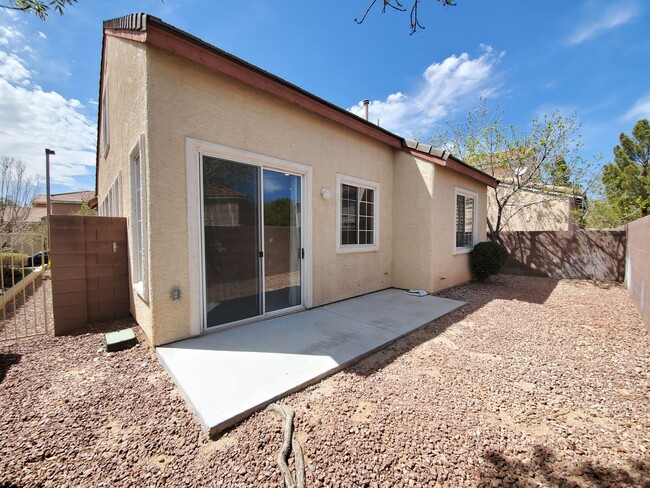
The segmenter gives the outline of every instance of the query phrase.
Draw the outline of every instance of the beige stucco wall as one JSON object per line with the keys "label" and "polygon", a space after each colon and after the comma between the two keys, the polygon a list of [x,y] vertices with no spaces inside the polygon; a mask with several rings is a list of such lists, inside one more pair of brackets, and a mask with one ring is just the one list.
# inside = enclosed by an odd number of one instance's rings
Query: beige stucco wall
{"label": "beige stucco wall", "polygon": [[[147,127],[147,93],[146,89],[147,69],[147,60],[145,46],[137,42],[107,36],[105,40],[104,67],[104,78],[108,83],[107,90],[109,137],[110,146],[105,158],[101,151],[102,145],[100,141],[100,154],[97,178],[98,203],[102,204],[115,180],[120,176],[121,185],[120,198],[121,203],[120,216],[127,217],[129,228],[129,247],[132,248],[130,225],[131,192],[129,175],[130,153],[141,134],[146,133]],[[154,337],[152,309],[153,302],[146,303],[140,296],[131,292],[131,312],[150,339]]]}
{"label": "beige stucco wall", "polygon": [[[157,230],[150,242],[151,263],[165,263],[151,268],[153,313],[156,326],[153,343],[160,344],[186,337],[190,334],[188,319],[190,304],[188,298],[173,302],[168,294],[172,286],[179,286],[183,292],[189,289],[190,280],[200,280],[200,276],[189,276],[187,249],[186,137],[237,148],[310,166],[312,170],[312,204],[313,306],[359,295],[391,286],[392,240],[393,151],[385,145],[358,134],[321,117],[149,46],[148,109],[149,113],[150,181],[150,228]],[[379,251],[338,255],[336,249],[336,177],[339,173],[380,183],[379,221]],[[332,198],[327,202],[319,196],[322,186],[331,190]]]}
{"label": "beige stucco wall", "polygon": [[[111,145],[107,159],[99,158],[98,195],[100,204],[120,171],[122,214],[129,217],[131,206],[129,168],[129,154],[140,134],[145,133],[146,179],[148,226],[148,304],[136,294],[132,301],[132,312],[155,346],[188,337],[192,334],[190,284],[198,284],[202,277],[192,273],[188,255],[188,243],[199,236],[188,236],[188,212],[186,139],[190,138],[306,165],[312,170],[310,217],[313,231],[307,237],[312,247],[312,307],[390,287],[419,288],[435,291],[467,281],[470,277],[467,254],[454,254],[455,216],[454,187],[458,186],[478,194],[477,237],[482,241],[486,234],[486,186],[470,178],[412,156],[338,125],[331,121],[153,47],[122,39],[106,37],[105,75],[108,80]],[[379,250],[370,252],[341,253],[336,250],[337,216],[337,173],[379,183]],[[175,286],[181,289],[181,300],[172,300],[171,291]],[[321,199],[321,188],[330,189],[331,200]]]}
{"label": "beige stucco wall", "polygon": [[[510,200],[509,204],[502,213],[502,218],[506,223],[502,226],[502,230],[509,231],[565,231],[576,230],[577,227],[572,218],[572,212],[576,210],[572,197],[568,196],[544,194],[538,192],[520,191]],[[494,189],[489,189],[488,194],[488,213],[492,222],[496,222],[497,212],[496,200],[497,196]],[[500,186],[497,190],[500,194],[507,190]]]}
{"label": "beige stucco wall", "polygon": [[487,214],[486,185],[466,176],[442,166],[436,165],[434,169],[434,195],[432,227],[436,230],[432,236],[432,271],[430,291],[434,292],[472,280],[468,253],[455,253],[456,200],[455,195],[455,188],[468,190],[477,194],[478,198],[476,213],[476,234],[477,242],[486,241]]}
{"label": "beige stucco wall", "polygon": [[434,216],[434,165],[428,162],[422,161],[403,151],[395,151],[395,161],[393,173],[394,187],[393,232],[394,237],[392,270],[393,276],[393,286],[406,289],[431,289],[431,275],[433,254]]}
{"label": "beige stucco wall", "polygon": [[424,161],[402,151],[396,151],[394,171],[394,190],[393,231],[394,238],[393,275],[393,286],[408,289],[423,289],[434,292],[472,280],[469,265],[469,253],[455,254],[455,187],[471,191],[478,195],[477,220],[477,241],[484,241],[486,234],[486,185],[441,166]]}

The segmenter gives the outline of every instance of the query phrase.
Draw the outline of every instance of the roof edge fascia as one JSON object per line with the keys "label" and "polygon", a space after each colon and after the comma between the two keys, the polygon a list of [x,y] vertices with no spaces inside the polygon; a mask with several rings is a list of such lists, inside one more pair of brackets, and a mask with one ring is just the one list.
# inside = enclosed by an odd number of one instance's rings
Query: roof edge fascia
{"label": "roof edge fascia", "polygon": [[459,159],[451,155],[444,159],[419,150],[408,147],[403,147],[402,150],[407,153],[422,160],[442,166],[471,178],[487,185],[493,188],[497,188],[498,181],[480,170],[471,166]]}
{"label": "roof edge fascia", "polygon": [[[495,188],[497,184],[497,180],[476,168],[465,163],[446,152],[438,157],[436,150],[410,147],[407,140],[297,86],[218,48],[155,17],[147,14],[136,14],[135,23],[117,27],[113,20],[105,22],[102,50],[102,61],[100,79],[100,111],[103,80],[104,48],[106,35],[149,44],[211,70],[215,71],[288,102],[392,147],[406,152],[426,161],[441,165]],[[96,156],[99,163],[99,149]],[[98,182],[96,173],[96,192]],[[99,129],[97,141],[99,146]],[[100,118],[98,113],[98,128]]]}
{"label": "roof edge fascia", "polygon": [[128,30],[111,27],[104,27],[104,35],[127,39],[152,45],[211,70],[218,72],[245,84],[303,108],[395,148],[401,148],[403,139],[399,136],[368,121],[309,92],[197,38],[163,22],[156,18],[148,15],[140,30]]}

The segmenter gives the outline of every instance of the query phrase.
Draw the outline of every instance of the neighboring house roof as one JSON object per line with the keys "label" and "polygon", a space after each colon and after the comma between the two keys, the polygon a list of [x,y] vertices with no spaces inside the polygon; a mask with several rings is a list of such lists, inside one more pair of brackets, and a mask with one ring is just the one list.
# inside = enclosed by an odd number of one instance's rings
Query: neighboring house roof
{"label": "neighboring house roof", "polygon": [[[52,205],[61,204],[77,204],[80,206],[84,203],[89,203],[95,196],[95,191],[79,191],[77,192],[72,192],[53,194],[50,197]],[[26,206],[27,214],[26,221],[29,223],[39,223],[47,216],[46,201],[47,203],[46,194],[38,194],[32,201],[32,206],[28,208]]]}
{"label": "neighboring house roof", "polygon": [[206,183],[203,187],[203,193],[204,197],[209,198],[243,198],[244,195],[222,185],[217,184],[213,183]]}
{"label": "neighboring house roof", "polygon": [[157,18],[143,13],[136,13],[122,17],[105,21],[100,79],[97,144],[97,166],[96,179],[99,172],[100,134],[101,127],[104,65],[105,39],[107,35],[149,44],[235,79],[250,86],[308,110],[358,132],[432,163],[447,167],[492,187],[496,187],[497,183],[494,178],[443,151],[430,146],[409,141],[313,94],[289,82],[168,24]]}
{"label": "neighboring house roof", "polygon": [[42,221],[47,215],[47,210],[45,205],[41,206],[34,206],[28,209],[28,213],[26,217],[25,221],[29,223],[38,223]]}
{"label": "neighboring house roof", "polygon": [[[96,196],[94,191],[79,191],[77,192],[73,192],[54,194],[50,195],[51,202],[62,203],[75,203],[80,204],[87,203]],[[40,194],[35,197],[32,202],[32,206],[46,206],[46,194]]]}

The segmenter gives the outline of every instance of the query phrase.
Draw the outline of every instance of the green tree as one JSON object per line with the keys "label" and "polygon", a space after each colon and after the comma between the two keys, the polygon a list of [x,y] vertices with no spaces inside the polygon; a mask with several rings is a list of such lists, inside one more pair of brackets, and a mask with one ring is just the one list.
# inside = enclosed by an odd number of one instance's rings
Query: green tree
{"label": "green tree", "polygon": [[66,7],[77,3],[77,0],[6,0],[9,4],[0,4],[0,7],[5,9],[16,10],[35,14],[42,20],[46,20],[51,12],[55,12],[62,16]]}
{"label": "green tree", "polygon": [[96,216],[97,214],[97,210],[93,208],[90,207],[87,202],[83,202],[80,208],[77,212],[77,215],[88,216]]}
{"label": "green tree", "polygon": [[265,203],[264,210],[264,225],[269,226],[290,226],[291,206],[291,200],[288,198],[279,198]]}
{"label": "green tree", "polygon": [[565,187],[569,187],[571,183],[571,170],[564,157],[560,156],[555,160],[550,169],[550,174],[551,184],[555,186]]}
{"label": "green tree", "polygon": [[607,164],[603,167],[601,178],[604,188],[606,203],[610,208],[606,209],[612,224],[622,224],[645,216],[650,215],[650,176],[648,167],[650,163],[650,123],[647,118],[638,121],[632,130],[632,137],[622,132],[619,138],[620,143],[614,148],[614,161]]}
{"label": "green tree", "polygon": [[588,184],[588,163],[577,155],[581,146],[577,113],[565,117],[558,110],[551,114],[533,118],[528,128],[524,129],[513,125],[507,125],[502,122],[503,115],[498,108],[492,111],[488,109],[486,101],[482,99],[478,108],[470,113],[464,122],[450,121],[429,140],[433,145],[446,149],[453,155],[491,175],[499,181],[497,188],[490,188],[491,196],[488,200],[488,228],[493,241],[501,241],[500,233],[514,217],[527,208],[569,198],[583,198]]}

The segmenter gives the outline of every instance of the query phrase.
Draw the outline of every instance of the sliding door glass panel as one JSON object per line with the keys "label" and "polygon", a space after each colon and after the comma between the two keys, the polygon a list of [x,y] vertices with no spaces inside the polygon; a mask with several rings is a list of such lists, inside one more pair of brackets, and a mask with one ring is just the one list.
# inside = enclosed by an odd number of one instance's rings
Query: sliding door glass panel
{"label": "sliding door glass panel", "polygon": [[302,251],[301,236],[301,177],[271,170],[263,170],[264,204],[264,234],[265,298],[265,311],[270,312],[294,306],[301,305],[301,255]]}
{"label": "sliding door glass panel", "polygon": [[261,315],[260,244],[259,193],[260,171],[258,167],[203,156],[203,202],[205,250],[205,281],[207,328]]}

